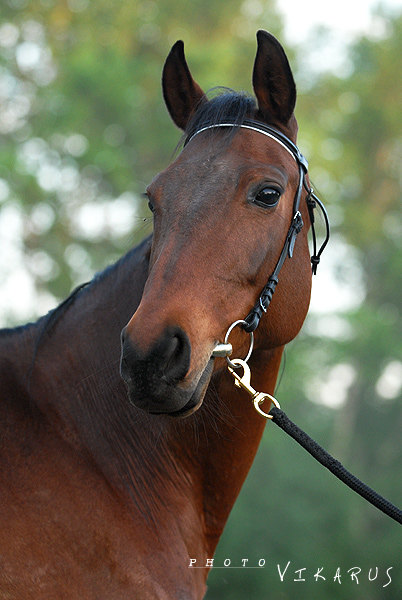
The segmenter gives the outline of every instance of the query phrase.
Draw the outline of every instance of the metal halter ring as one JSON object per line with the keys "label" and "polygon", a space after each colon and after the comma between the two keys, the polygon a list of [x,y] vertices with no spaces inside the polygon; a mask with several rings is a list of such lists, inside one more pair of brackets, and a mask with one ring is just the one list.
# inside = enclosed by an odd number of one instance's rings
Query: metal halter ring
{"label": "metal halter ring", "polygon": [[[231,324],[227,331],[223,342],[227,345],[229,336],[232,331],[236,326],[241,325],[247,325],[247,321],[240,319],[242,320],[238,320]],[[253,350],[254,340],[254,336],[253,332],[250,332],[250,346],[247,354],[244,360],[246,364],[249,359]],[[238,369],[240,365],[237,365],[230,360],[228,356],[226,356],[226,360],[229,366],[233,369]]]}

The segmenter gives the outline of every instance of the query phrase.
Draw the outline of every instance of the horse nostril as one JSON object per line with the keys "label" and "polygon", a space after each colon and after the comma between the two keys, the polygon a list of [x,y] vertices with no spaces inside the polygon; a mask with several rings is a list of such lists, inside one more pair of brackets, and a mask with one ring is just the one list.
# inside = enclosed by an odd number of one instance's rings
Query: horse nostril
{"label": "horse nostril", "polygon": [[176,383],[185,377],[190,367],[191,347],[188,337],[184,331],[179,328],[175,328],[173,329],[169,329],[165,332],[164,349],[161,348],[162,359],[164,363],[163,368],[163,378],[169,383]]}
{"label": "horse nostril", "polygon": [[167,327],[153,345],[144,352],[132,338],[127,328],[123,329],[121,335],[122,349],[120,363],[120,373],[124,380],[132,386],[134,382],[142,389],[154,385],[157,381],[162,379],[169,385],[175,385],[180,381],[184,379],[190,367],[191,347],[187,334],[179,327]]}

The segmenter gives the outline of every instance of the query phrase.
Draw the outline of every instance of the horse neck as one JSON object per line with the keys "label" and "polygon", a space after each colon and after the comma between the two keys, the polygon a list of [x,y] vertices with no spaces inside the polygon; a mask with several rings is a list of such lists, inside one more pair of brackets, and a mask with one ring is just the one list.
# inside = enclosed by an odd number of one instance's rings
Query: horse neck
{"label": "horse neck", "polygon": [[0,390],[0,424],[4,425],[12,421],[13,418],[21,419],[25,415],[29,413],[30,405],[30,400],[27,385],[28,377],[32,364],[32,358],[34,353],[35,341],[37,334],[37,327],[34,323],[22,327],[18,327],[14,329],[6,329],[0,330],[0,381],[1,385]]}
{"label": "horse neck", "polygon": [[[156,439],[160,436],[160,425],[128,404],[125,387],[119,375],[120,345],[120,332],[138,306],[147,276],[150,244],[147,240],[114,265],[107,269],[85,288],[73,295],[69,301],[31,327],[29,332],[30,344],[21,362],[22,337],[17,330],[12,337],[16,356],[12,364],[13,382],[9,389],[16,391],[15,381],[23,382],[25,403],[35,409],[29,418],[35,418],[42,427],[41,431],[50,430],[66,443],[95,462],[110,484],[125,494],[134,492],[133,472],[137,481],[136,488],[140,497],[141,479],[146,480],[146,472],[154,468],[150,459]],[[143,501],[138,497],[137,502],[146,513]]]}
{"label": "horse neck", "polygon": [[[128,404],[126,391],[119,375],[120,331],[135,311],[140,301],[148,270],[149,243],[145,242],[76,296],[65,311],[55,320],[53,326],[43,333],[43,319],[23,333],[28,344],[22,361],[14,369],[14,378],[24,382],[25,395],[40,417],[70,445],[93,461],[112,487],[149,521],[160,522],[163,511],[175,510],[175,519],[188,522],[183,528],[187,537],[202,538],[205,555],[212,556],[229,514],[255,456],[266,421],[254,411],[246,394],[234,387],[232,378],[224,367],[213,376],[203,406],[198,413],[182,421],[148,415]],[[250,362],[254,388],[273,394],[282,348],[266,352],[255,352]],[[19,334],[14,337],[14,349],[22,348]]]}
{"label": "horse neck", "polygon": [[[129,404],[126,390],[119,373],[121,331],[139,304],[148,272],[150,242],[146,241],[115,265],[109,268],[75,296],[43,334],[43,324],[38,323],[37,328],[34,368],[29,378],[29,402],[38,409],[43,430],[49,430],[88,462],[93,465],[131,513],[139,515],[147,524],[168,522],[168,512],[177,509],[183,515],[186,511],[186,499],[192,494],[193,482],[192,475],[178,458],[175,441],[175,427],[171,425],[169,417],[154,417]],[[183,505],[177,508],[178,501]]]}
{"label": "horse neck", "polygon": [[[203,507],[205,518],[205,536],[208,555],[212,557],[231,510],[252,464],[264,431],[266,420],[256,412],[247,393],[235,387],[233,378],[224,367],[215,377],[204,401],[204,411],[198,415],[198,441],[194,457],[195,461],[201,460],[203,491]],[[283,346],[272,350],[255,351],[249,362],[252,376],[252,384],[257,390],[273,394],[283,351]]]}

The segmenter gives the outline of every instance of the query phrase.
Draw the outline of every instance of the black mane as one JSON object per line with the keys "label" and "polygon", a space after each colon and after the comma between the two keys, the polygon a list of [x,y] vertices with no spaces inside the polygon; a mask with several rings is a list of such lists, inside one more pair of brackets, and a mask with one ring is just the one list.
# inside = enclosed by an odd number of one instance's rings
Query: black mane
{"label": "black mane", "polygon": [[199,130],[204,127],[226,123],[233,123],[234,128],[225,128],[225,131],[231,131],[242,124],[246,119],[253,118],[257,109],[255,98],[244,92],[237,92],[227,88],[215,88],[209,93],[218,91],[218,95],[207,101],[202,102],[187,125],[185,133],[186,141]]}

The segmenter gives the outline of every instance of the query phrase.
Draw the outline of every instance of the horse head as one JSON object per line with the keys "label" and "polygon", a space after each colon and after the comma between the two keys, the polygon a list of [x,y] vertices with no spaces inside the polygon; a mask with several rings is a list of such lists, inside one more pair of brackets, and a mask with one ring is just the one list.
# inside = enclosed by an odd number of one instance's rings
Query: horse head
{"label": "horse head", "polygon": [[[135,405],[151,413],[181,416],[192,413],[201,406],[213,372],[223,368],[223,361],[213,357],[213,350],[232,323],[250,312],[277,263],[289,235],[289,229],[295,214],[295,197],[299,194],[300,223],[308,224],[307,187],[302,186],[307,176],[295,159],[297,124],[294,114],[296,90],[291,70],[283,48],[272,35],[260,30],[257,35],[258,47],[253,70],[253,86],[256,99],[230,91],[209,100],[192,76],[186,63],[182,41],[174,45],[165,63],[162,80],[165,103],[175,124],[184,131],[186,140],[179,156],[168,168],[156,176],[147,189],[149,205],[153,213],[154,225],[148,275],[140,305],[122,332],[121,374],[127,385],[130,399]],[[292,259],[283,261],[280,283],[267,313],[263,315],[255,337],[255,351],[281,347],[296,336],[305,318],[310,300],[311,270],[306,225],[292,242]],[[237,327],[230,336],[235,357],[247,353],[249,336]]]}

